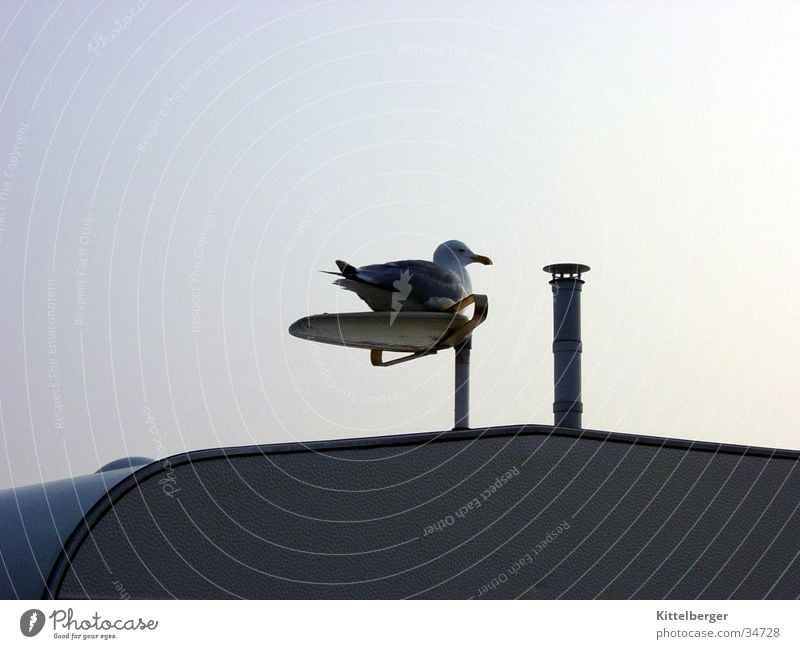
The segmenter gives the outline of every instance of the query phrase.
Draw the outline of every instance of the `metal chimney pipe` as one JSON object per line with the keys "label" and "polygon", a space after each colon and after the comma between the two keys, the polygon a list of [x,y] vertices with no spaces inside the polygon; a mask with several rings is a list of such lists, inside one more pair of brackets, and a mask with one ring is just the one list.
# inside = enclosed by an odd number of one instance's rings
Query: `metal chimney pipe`
{"label": "metal chimney pipe", "polygon": [[590,266],[574,263],[564,263],[545,266],[543,270],[553,276],[550,282],[553,294],[553,312],[554,334],[553,343],[554,365],[554,426],[581,429],[583,406],[581,400],[581,355],[582,351],[580,305],[581,290],[584,283],[580,275],[590,270]]}

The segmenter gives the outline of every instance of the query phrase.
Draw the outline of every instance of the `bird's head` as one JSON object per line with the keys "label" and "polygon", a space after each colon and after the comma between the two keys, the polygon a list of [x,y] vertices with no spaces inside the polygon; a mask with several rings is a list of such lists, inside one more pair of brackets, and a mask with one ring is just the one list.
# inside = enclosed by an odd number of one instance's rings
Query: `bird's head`
{"label": "bird's head", "polygon": [[460,241],[456,240],[450,240],[439,245],[434,253],[433,262],[449,268],[455,265],[462,267],[472,263],[480,263],[486,265],[492,265],[492,260],[488,257],[474,253],[467,245]]}

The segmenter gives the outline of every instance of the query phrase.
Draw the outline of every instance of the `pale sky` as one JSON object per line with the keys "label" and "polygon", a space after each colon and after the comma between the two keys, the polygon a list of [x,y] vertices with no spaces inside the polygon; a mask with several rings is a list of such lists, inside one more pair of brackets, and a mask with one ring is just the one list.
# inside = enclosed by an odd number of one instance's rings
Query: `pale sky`
{"label": "pale sky", "polygon": [[364,310],[358,298],[331,285],[335,258],[358,265],[405,258],[430,258],[437,243],[457,237],[496,263],[472,271],[474,289],[490,296],[490,319],[475,332],[472,373],[472,426],[552,422],[551,296],[542,265],[564,261],[590,264],[583,293],[584,426],[592,429],[799,449],[798,419],[800,298],[794,275],[800,238],[800,74],[800,5],[792,2],[247,2],[4,2],[0,25],[0,272],[3,278],[0,317],[0,427],[3,437],[0,488],[84,474],[126,454],[158,457],[198,448],[446,430],[452,426],[452,352],[389,368],[372,368],[366,351],[311,344],[288,336],[288,325],[308,313]]}

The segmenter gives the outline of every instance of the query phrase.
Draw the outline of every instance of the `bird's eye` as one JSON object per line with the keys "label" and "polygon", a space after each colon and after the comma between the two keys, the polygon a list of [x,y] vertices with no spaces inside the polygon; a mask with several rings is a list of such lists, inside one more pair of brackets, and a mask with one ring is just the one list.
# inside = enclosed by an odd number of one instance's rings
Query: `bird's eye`
{"label": "bird's eye", "polygon": [[467,251],[463,248],[461,248],[457,251],[462,253],[465,252]]}

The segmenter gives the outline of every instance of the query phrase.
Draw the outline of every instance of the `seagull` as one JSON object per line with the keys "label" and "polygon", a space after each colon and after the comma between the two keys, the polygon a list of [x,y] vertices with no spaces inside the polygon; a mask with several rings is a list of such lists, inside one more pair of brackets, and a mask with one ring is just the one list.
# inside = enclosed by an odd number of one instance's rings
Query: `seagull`
{"label": "seagull", "polygon": [[340,272],[322,271],[339,277],[334,284],[356,293],[374,311],[393,311],[396,315],[401,309],[413,311],[446,311],[472,293],[472,283],[465,267],[470,263],[492,264],[491,258],[474,253],[463,241],[451,240],[439,245],[434,252],[433,261],[419,260],[403,260],[357,267],[340,260],[335,260]]}

